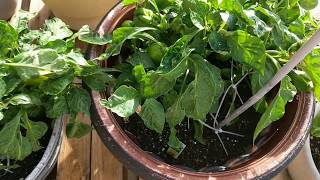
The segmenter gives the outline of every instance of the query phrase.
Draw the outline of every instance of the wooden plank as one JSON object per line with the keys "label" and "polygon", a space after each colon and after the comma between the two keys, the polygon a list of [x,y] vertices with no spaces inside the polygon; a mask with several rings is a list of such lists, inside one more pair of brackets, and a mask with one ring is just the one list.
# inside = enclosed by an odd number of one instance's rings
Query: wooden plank
{"label": "wooden plank", "polygon": [[124,167],[123,168],[123,180],[137,180],[140,178],[138,176],[133,173],[133,172],[129,170]]}
{"label": "wooden plank", "polygon": [[96,131],[92,132],[92,140],[91,155],[92,153],[91,160],[91,180],[122,180],[123,178],[123,174],[122,165],[112,154],[104,145],[101,141]]}
{"label": "wooden plank", "polygon": [[[91,133],[80,139],[69,139],[64,135],[62,143],[62,145],[60,153],[58,160],[58,169],[57,180],[89,180],[90,178],[90,161],[91,157],[90,151],[91,137]],[[90,123],[90,119],[81,114],[80,119],[85,123]]]}

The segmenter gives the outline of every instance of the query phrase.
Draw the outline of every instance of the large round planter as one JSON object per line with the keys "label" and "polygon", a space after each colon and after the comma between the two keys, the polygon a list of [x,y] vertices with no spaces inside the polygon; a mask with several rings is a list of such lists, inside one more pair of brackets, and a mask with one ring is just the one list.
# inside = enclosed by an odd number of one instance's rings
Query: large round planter
{"label": "large round planter", "polygon": [[[122,128],[116,117],[109,111],[104,108],[100,105],[100,100],[108,97],[110,95],[106,92],[92,92],[91,93],[93,101],[91,112],[93,123],[100,137],[104,143],[121,162],[135,173],[145,179],[190,179],[194,180],[199,179],[228,179],[232,180],[241,179],[270,179],[284,169],[288,164],[301,150],[308,135],[314,108],[314,96],[310,93],[301,93],[296,97],[294,101],[287,106],[287,110],[284,118],[273,125],[273,131],[270,135],[270,140],[249,157],[248,160],[237,166],[230,168],[223,172],[216,172],[208,173],[191,171],[167,164],[148,153],[145,152],[133,142]],[[111,33],[116,27],[120,26],[123,21],[132,18],[135,8],[134,6],[124,7],[119,3],[106,15],[96,29],[100,34]],[[87,58],[93,59],[103,52],[106,47],[100,47],[94,46],[88,48],[87,54]],[[109,61],[101,63],[102,66],[108,66]]]}
{"label": "large round planter", "polygon": [[120,0],[63,0],[43,0],[46,5],[52,11],[55,16],[61,19],[70,26],[72,30],[77,30],[84,25],[89,25],[93,29],[95,29],[97,24],[98,24],[103,16],[115,3]]}
{"label": "large round planter", "polygon": [[10,19],[13,15],[16,9],[17,5],[17,0],[0,0],[0,19],[5,20],[6,20]]}

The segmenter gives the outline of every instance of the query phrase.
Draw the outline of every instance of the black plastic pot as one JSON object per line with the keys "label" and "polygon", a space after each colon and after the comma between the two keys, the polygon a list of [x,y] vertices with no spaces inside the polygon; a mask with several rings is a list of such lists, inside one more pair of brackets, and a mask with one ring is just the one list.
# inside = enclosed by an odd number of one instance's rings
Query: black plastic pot
{"label": "black plastic pot", "polygon": [[[269,137],[264,145],[248,157],[242,162],[222,172],[200,172],[187,170],[182,168],[167,164],[151,154],[144,151],[134,143],[134,142],[122,128],[120,124],[121,120],[100,105],[100,100],[111,96],[107,91],[98,93],[93,91],[91,94],[93,105],[91,111],[91,118],[96,129],[101,139],[113,154],[128,168],[138,175],[146,179],[190,179],[194,180],[201,179],[228,179],[232,180],[241,179],[270,179],[285,168],[300,151],[304,144],[309,132],[313,115],[315,102],[313,94],[309,93],[299,93],[293,102],[288,104],[284,118],[272,125],[271,130],[267,135]],[[125,20],[132,19],[135,10],[135,6],[124,7],[119,3],[103,18],[96,31],[102,35],[107,33],[111,34],[113,30],[121,25]],[[107,47],[92,46],[88,48],[87,54],[87,58],[93,59],[99,56]],[[105,67],[115,62],[110,59],[109,61],[100,63]]]}
{"label": "black plastic pot", "polygon": [[[54,169],[57,161],[60,149],[62,140],[63,126],[63,118],[53,121],[51,130],[47,132],[43,138],[42,142],[47,144],[45,148],[33,153],[24,160],[19,163],[21,166],[16,169],[12,169],[11,172],[1,173],[0,178],[2,180],[16,180],[20,179],[31,180],[42,180],[46,179],[49,175],[55,177],[55,173]],[[48,178],[51,179],[56,179],[54,178]]]}
{"label": "black plastic pot", "polygon": [[50,174],[54,167],[57,161],[58,156],[60,151],[62,141],[63,125],[63,120],[62,118],[56,120],[54,126],[50,140],[48,146],[47,146],[42,158],[38,164],[34,169],[26,178],[26,180],[43,180]]}

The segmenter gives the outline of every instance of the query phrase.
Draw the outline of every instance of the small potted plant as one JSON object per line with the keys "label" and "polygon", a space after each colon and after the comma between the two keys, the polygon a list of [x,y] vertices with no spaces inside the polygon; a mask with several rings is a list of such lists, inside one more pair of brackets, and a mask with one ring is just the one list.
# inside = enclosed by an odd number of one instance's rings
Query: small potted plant
{"label": "small potted plant", "polygon": [[30,30],[28,24],[31,14],[21,11],[17,16],[16,20],[13,24],[0,20],[0,135],[0,179],[25,179],[29,180],[40,179],[45,179],[52,169],[58,156],[62,136],[63,116],[69,114],[71,118],[67,126],[67,133],[68,137],[80,137],[91,130],[91,126],[82,123],[76,118],[79,112],[89,115],[89,110],[91,103],[89,93],[78,85],[72,82],[76,79],[81,79],[87,86],[97,90],[101,89],[100,86],[105,86],[108,76],[95,63],[86,61],[79,50],[75,46],[75,42],[76,38],[81,40],[95,42],[92,38],[95,34],[89,31],[88,25],[78,32],[74,34],[63,21],[56,18],[48,19],[41,30]]}
{"label": "small potted plant", "polygon": [[124,0],[122,4],[116,5],[102,21],[97,29],[101,35],[112,35],[112,40],[107,46],[99,47],[94,46],[88,49],[87,57],[91,59],[102,60],[102,66],[116,69],[110,74],[115,80],[102,92],[91,91],[93,102],[92,119],[97,131],[107,147],[129,168],[142,177],[148,179],[255,179],[262,178],[269,179],[282,170],[300,151],[308,134],[312,118],[314,104],[313,89],[317,98],[320,99],[317,63],[320,57],[320,48],[315,48],[300,65],[284,78],[278,86],[271,91],[253,107],[230,123],[223,120],[267,83],[301,46],[317,30],[318,25],[308,11],[314,7],[304,1],[249,1],[227,0],[218,1],[194,0],[173,1],[169,0]]}

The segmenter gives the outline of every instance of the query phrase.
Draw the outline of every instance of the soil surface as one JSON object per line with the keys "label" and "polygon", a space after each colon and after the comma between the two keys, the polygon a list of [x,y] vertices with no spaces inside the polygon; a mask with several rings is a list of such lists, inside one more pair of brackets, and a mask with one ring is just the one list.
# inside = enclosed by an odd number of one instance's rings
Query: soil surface
{"label": "soil surface", "polygon": [[318,170],[319,170],[320,173],[320,138],[311,137],[311,147],[312,155]]}
{"label": "soil surface", "polygon": [[[242,156],[244,157],[252,152],[252,139],[255,128],[261,115],[255,112],[254,108],[251,108],[239,117],[236,123],[228,127],[223,128],[223,130],[243,135],[245,137],[240,137],[228,134],[220,133],[218,135],[212,130],[204,127],[204,136],[205,144],[200,143],[194,139],[194,131],[193,120],[189,120],[185,119],[181,124],[176,127],[177,131],[177,137],[186,145],[185,149],[176,160],[167,154],[168,145],[167,144],[170,133],[169,127],[166,125],[162,134],[158,134],[155,132],[146,128],[142,120],[136,115],[132,116],[127,123],[123,124],[126,130],[128,135],[136,144],[156,158],[160,159],[169,164],[193,171],[224,171],[232,161]],[[247,93],[247,87],[238,89],[241,94],[247,94],[243,99],[247,99],[252,95]],[[222,118],[226,115],[230,104],[223,104]],[[213,120],[208,114],[206,123],[213,126]],[[227,151],[225,151],[219,138],[220,137]],[[230,103],[230,98],[225,101]],[[239,105],[240,101],[235,103]]]}
{"label": "soil surface", "polygon": [[[15,164],[19,165],[19,167],[14,169],[9,169],[9,171],[0,170],[0,180],[20,180],[22,177],[23,179],[26,177],[30,174],[40,161],[46,149],[45,149],[48,144],[52,133],[52,129],[50,128],[49,127],[47,132],[46,132],[45,136],[40,139],[40,143],[43,148],[40,150],[36,152],[34,152],[24,160],[15,162],[14,161],[10,161],[11,164],[15,163]],[[6,164],[7,163],[6,161],[2,161],[2,164]]]}

